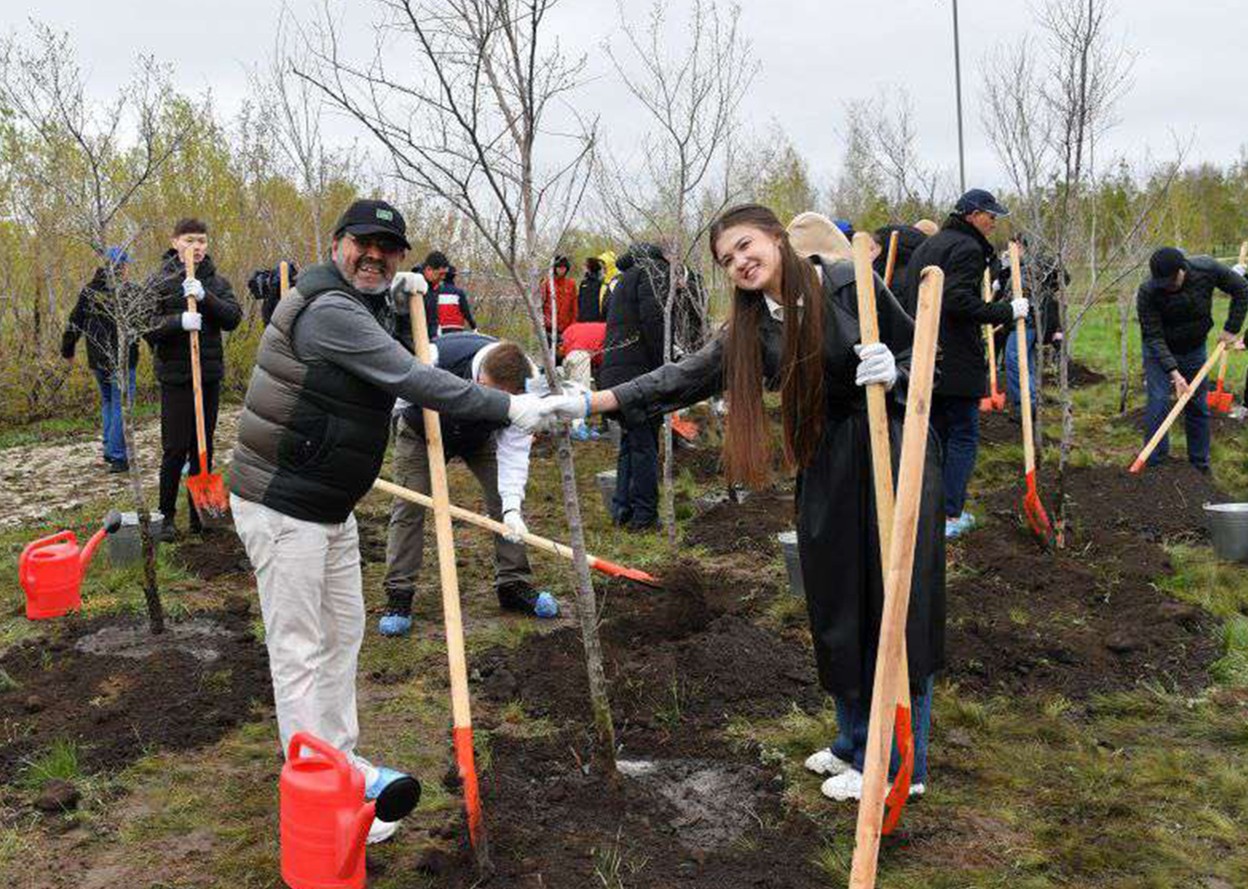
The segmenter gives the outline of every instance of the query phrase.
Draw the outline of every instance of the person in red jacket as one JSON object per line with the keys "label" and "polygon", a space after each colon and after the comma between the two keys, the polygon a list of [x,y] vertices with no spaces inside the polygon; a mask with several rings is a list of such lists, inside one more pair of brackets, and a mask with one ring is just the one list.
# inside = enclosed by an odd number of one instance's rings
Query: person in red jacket
{"label": "person in red jacket", "polygon": [[[577,321],[577,284],[569,275],[571,264],[567,256],[557,256],[552,266],[552,273],[542,278],[541,289],[544,320],[548,336],[554,341],[561,338],[565,330]],[[552,334],[552,314],[556,319],[556,333]],[[555,305],[552,313],[552,285]]]}
{"label": "person in red jacket", "polygon": [[[606,334],[606,322],[578,322],[568,325],[563,332],[558,348],[563,361],[564,374],[567,379],[589,391],[594,390],[594,371],[600,367],[603,359]],[[588,428],[584,421],[574,421],[572,434],[574,439],[580,441],[597,439],[598,433]],[[606,428],[605,419],[601,428]]]}

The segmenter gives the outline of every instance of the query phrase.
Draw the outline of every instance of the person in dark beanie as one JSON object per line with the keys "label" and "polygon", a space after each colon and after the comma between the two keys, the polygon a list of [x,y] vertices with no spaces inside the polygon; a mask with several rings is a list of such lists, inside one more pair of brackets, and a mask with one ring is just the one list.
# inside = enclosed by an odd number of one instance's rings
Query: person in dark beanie
{"label": "person in dark beanie", "polygon": [[[371,763],[356,753],[359,731],[356,691],[357,658],[366,627],[355,504],[371,489],[384,460],[396,397],[439,412],[443,417],[476,420],[532,432],[553,414],[557,401],[534,394],[509,395],[417,361],[395,338],[395,305],[406,305],[408,293],[423,294],[427,279],[416,273],[395,273],[409,247],[402,213],[382,200],[358,200],[345,210],[333,233],[332,261],[302,269],[297,287],[281,301],[263,335],[242,410],[229,480],[234,524],[255,572],[283,751],[296,732],[310,732],[343,752],[362,775],[369,800],[406,775]],[[367,841],[378,842],[394,834],[396,823],[373,820]]]}
{"label": "person in dark beanie", "polygon": [[[113,283],[126,288],[130,259],[121,247],[110,247],[104,254],[106,265],[97,268],[91,280],[81,292],[67,322],[62,341],[62,357],[72,364],[77,340],[86,336],[88,365],[96,379],[101,395],[101,409],[103,456],[109,472],[125,472],[129,467],[123,427],[122,404],[123,395],[117,373],[117,330],[114,313],[108,308],[114,292],[108,272],[111,265]],[[139,347],[136,341],[129,344],[126,387],[130,398],[134,397]]]}
{"label": "person in dark beanie", "polygon": [[[156,293],[157,305],[151,328],[145,336],[154,351],[155,374],[161,388],[161,429],[162,455],[159,479],[159,507],[164,516],[160,536],[168,542],[176,538],[175,519],[183,466],[188,466],[188,475],[212,471],[213,439],[218,415],[220,386],[225,371],[222,332],[236,329],[243,316],[229,281],[218,274],[209,252],[208,226],[196,218],[183,218],[174,225],[170,249],[163,255],[160,268],[145,285]],[[191,363],[190,331],[198,331],[204,419],[207,444],[207,466],[200,467],[199,462]],[[202,529],[188,490],[188,527],[196,533]],[[186,279],[183,256],[189,249],[193,256],[195,278]],[[187,311],[187,297],[196,299],[197,312]]]}
{"label": "person in dark beanie", "polygon": [[946,537],[957,537],[974,527],[974,516],[965,510],[966,491],[976,463],[979,433],[979,400],[987,394],[988,370],[982,334],[983,325],[1007,324],[1028,314],[1029,306],[1026,299],[987,303],[983,299],[983,271],[996,268],[995,250],[989,240],[998,218],[1008,215],[1008,210],[984,189],[971,189],[961,196],[939,231],[921,243],[910,258],[903,283],[897,288],[904,307],[913,317],[923,267],[935,265],[944,271],[937,382],[935,386],[931,421],[942,445]]}
{"label": "person in dark beanie", "polygon": [[[247,283],[248,289],[254,299],[261,304],[261,314],[264,325],[268,324],[281,296],[280,264],[270,269],[263,269],[253,272]],[[298,269],[294,262],[287,260],[288,286],[292,288],[296,285]]]}
{"label": "person in dark beanie", "polygon": [[[1227,319],[1218,339],[1229,346],[1237,338],[1248,310],[1248,280],[1209,256],[1187,256],[1176,247],[1161,247],[1152,254],[1149,262],[1150,276],[1137,290],[1137,313],[1143,341],[1142,355],[1147,395],[1145,441],[1149,441],[1170,410],[1170,396],[1179,397],[1187,391],[1190,382],[1207,359],[1206,338],[1214,323],[1212,315],[1213,290],[1218,288],[1232,297]],[[1205,395],[1208,379],[1203,381],[1184,409],[1189,462],[1202,472],[1210,471],[1210,434],[1209,411]],[[1168,459],[1169,437],[1163,438],[1147,462],[1154,466]]]}
{"label": "person in dark beanie", "polygon": [[590,256],[585,259],[585,273],[579,285],[577,301],[576,319],[578,323],[600,322],[605,320],[602,305],[602,295],[604,280],[604,265],[600,257]]}

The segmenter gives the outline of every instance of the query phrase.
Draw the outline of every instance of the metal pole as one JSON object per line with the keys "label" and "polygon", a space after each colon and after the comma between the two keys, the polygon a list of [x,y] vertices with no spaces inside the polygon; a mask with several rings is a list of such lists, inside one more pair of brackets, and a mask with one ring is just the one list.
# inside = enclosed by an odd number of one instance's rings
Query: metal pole
{"label": "metal pole", "polygon": [[961,193],[966,190],[963,128],[962,96],[960,70],[960,51],[958,17],[958,0],[952,0],[954,47],[955,77],[957,117],[960,186]]}

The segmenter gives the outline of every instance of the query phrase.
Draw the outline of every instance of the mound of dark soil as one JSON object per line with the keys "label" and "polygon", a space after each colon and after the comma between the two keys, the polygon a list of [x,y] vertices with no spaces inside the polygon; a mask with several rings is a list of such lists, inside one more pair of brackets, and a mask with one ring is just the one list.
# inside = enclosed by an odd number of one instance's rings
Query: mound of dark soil
{"label": "mound of dark soil", "polygon": [[201,535],[189,535],[177,546],[177,556],[189,571],[204,580],[212,580],[225,576],[248,575],[252,573],[252,567],[240,539],[232,529],[220,529]]}
{"label": "mound of dark soil", "polygon": [[[1068,381],[1071,388],[1081,388],[1106,382],[1107,377],[1101,373],[1072,358],[1068,370]],[[1052,387],[1056,391],[1058,384],[1058,368],[1055,362],[1049,360],[1045,367],[1045,387]]]}
{"label": "mound of dark soil", "polygon": [[[659,591],[624,581],[612,581],[603,595],[602,643],[618,741],[627,750],[663,751],[664,755],[697,755],[705,751],[706,735],[722,729],[730,716],[774,716],[786,711],[794,701],[816,708],[821,700],[809,645],[800,638],[785,640],[751,623],[744,615],[782,592],[749,576],[705,576],[689,565],[663,572],[667,588]],[[591,717],[583,683],[568,681],[568,677],[583,674],[584,652],[578,629],[566,628],[528,640],[515,651],[497,651],[476,660],[484,697],[501,704],[518,699],[531,715],[589,724]]]}
{"label": "mound of dark soil", "polygon": [[685,447],[678,447],[675,451],[675,469],[677,474],[687,470],[695,482],[704,483],[712,481],[720,477],[721,472],[720,459],[721,453],[719,448],[701,445],[697,448]]}
{"label": "mound of dark soil", "polygon": [[988,498],[989,509],[1000,523],[971,535],[956,547],[958,561],[973,573],[949,585],[949,635],[950,671],[963,687],[982,692],[1060,693],[1072,698],[1132,687],[1146,680],[1189,691],[1204,686],[1209,666],[1218,654],[1212,619],[1195,607],[1178,602],[1156,589],[1156,580],[1172,570],[1160,539],[1199,536],[1203,523],[1199,504],[1220,496],[1205,476],[1178,464],[1135,476],[1109,467],[1073,468],[1067,477],[1072,523],[1066,549],[1045,553],[1017,520],[1019,490],[1005,489]]}
{"label": "mound of dark soil", "polygon": [[[488,884],[491,888],[546,887],[550,889],[586,889],[593,886],[692,887],[696,889],[725,889],[729,887],[781,887],[803,889],[828,885],[812,861],[822,838],[810,820],[786,813],[782,802],[783,782],[776,770],[759,767],[755,750],[722,758],[645,763],[639,770],[625,763],[618,778],[610,781],[592,769],[588,775],[581,767],[589,754],[582,735],[562,730],[547,738],[520,740],[498,732],[492,737],[492,769],[482,777],[482,799],[496,872]],[[478,886],[466,848],[441,861],[438,887]],[[684,776],[681,780],[648,780],[642,772],[657,769]],[[725,755],[725,745],[716,738],[716,758]]]}
{"label": "mound of dark soil", "polygon": [[134,619],[111,618],[68,624],[60,638],[22,645],[0,658],[0,665],[17,686],[0,694],[0,722],[21,727],[0,750],[0,779],[9,781],[32,759],[60,740],[77,744],[79,766],[86,772],[116,770],[152,751],[190,749],[214,742],[250,717],[253,702],[272,703],[272,692],[264,646],[254,640],[245,618],[227,613],[208,616],[223,629],[210,640],[217,657],[205,661],[201,651],[167,645],[142,658],[81,652],[74,642],[106,627],[133,625]]}
{"label": "mound of dark soil", "polygon": [[715,553],[724,554],[747,551],[768,555],[777,555],[780,551],[775,535],[782,531],[794,529],[796,520],[793,494],[766,491],[751,495],[740,503],[725,502],[712,507],[694,518],[684,536],[684,543],[691,545],[700,545]]}

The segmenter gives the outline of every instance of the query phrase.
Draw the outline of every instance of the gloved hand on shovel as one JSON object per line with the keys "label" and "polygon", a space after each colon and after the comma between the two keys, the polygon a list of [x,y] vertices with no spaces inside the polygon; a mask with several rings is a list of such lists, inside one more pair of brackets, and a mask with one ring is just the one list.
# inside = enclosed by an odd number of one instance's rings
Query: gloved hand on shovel
{"label": "gloved hand on shovel", "polygon": [[855,384],[863,387],[875,384],[883,384],[886,390],[891,390],[896,381],[898,375],[894,356],[885,343],[875,342],[867,345],[857,344],[853,348],[860,360],[856,374]]}
{"label": "gloved hand on shovel", "polygon": [[181,319],[181,326],[184,331],[198,331],[202,330],[203,317],[199,312],[182,312]]}
{"label": "gloved hand on shovel", "polygon": [[194,298],[197,302],[202,302],[205,297],[205,291],[201,281],[194,278],[187,278],[182,283],[182,287],[184,298]]}
{"label": "gloved hand on shovel", "polygon": [[502,518],[510,533],[503,536],[510,543],[523,543],[524,535],[528,534],[528,529],[522,515],[521,509],[518,503],[505,503]]}

